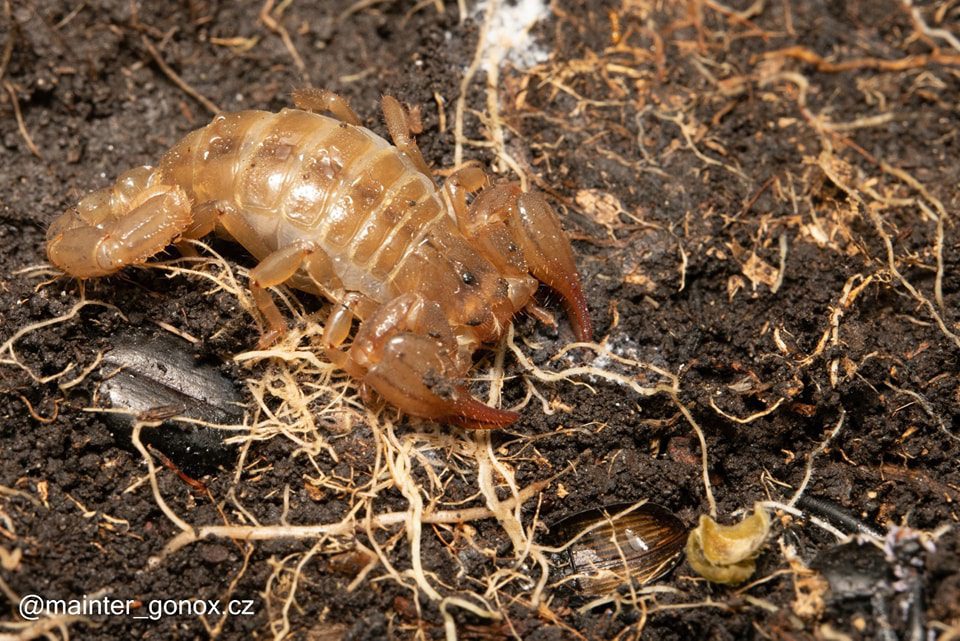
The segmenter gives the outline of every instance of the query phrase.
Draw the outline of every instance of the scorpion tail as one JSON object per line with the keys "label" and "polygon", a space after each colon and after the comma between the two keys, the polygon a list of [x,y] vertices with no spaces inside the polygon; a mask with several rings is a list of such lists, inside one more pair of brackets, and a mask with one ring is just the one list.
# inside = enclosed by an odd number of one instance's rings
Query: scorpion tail
{"label": "scorpion tail", "polygon": [[150,186],[143,184],[149,177],[145,167],[125,174],[115,186],[95,192],[82,200],[77,207],[69,209],[50,226],[47,235],[47,254],[52,264],[75,277],[86,278],[110,275],[131,264],[141,263],[162,250],[190,226],[192,219],[190,201],[183,189],[177,186],[156,185]]}

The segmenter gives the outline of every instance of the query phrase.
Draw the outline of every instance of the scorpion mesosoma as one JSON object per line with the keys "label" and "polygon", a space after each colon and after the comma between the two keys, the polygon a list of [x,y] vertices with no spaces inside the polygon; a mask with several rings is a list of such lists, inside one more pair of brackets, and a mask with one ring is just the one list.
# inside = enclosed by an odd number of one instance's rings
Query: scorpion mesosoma
{"label": "scorpion mesosoma", "polygon": [[[562,295],[577,338],[588,341],[593,331],[570,244],[552,208],[538,192],[524,192],[514,183],[488,186],[485,172],[472,165],[456,170],[439,189],[413,138],[411,115],[392,97],[384,96],[381,107],[394,146],[365,127],[344,99],[328,90],[304,89],[293,92],[295,108],[274,113],[254,110],[218,115],[210,124],[191,133],[163,155],[157,167],[142,166],[123,173],[113,186],[94,192],[63,213],[48,229],[47,250],[50,261],[68,274],[83,279],[113,274],[127,265],[141,263],[178,240],[197,239],[215,230],[235,239],[260,261],[249,274],[249,290],[267,325],[261,343],[267,345],[287,331],[283,316],[265,288],[286,283],[334,302],[322,335],[324,352],[332,362],[408,414],[477,429],[505,427],[516,420],[517,413],[489,407],[471,396],[462,383],[476,349],[500,339],[512,317],[531,303],[539,281]],[[345,347],[354,319],[361,323],[352,343]]]}

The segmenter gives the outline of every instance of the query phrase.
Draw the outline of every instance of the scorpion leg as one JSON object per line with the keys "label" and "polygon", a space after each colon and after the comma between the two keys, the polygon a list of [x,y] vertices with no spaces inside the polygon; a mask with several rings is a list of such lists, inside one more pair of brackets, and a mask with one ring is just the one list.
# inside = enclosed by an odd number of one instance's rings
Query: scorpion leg
{"label": "scorpion leg", "polygon": [[362,379],[366,371],[354,363],[348,353],[338,349],[348,337],[355,319],[370,318],[378,308],[377,302],[358,292],[348,292],[340,297],[329,297],[333,300],[340,300],[331,309],[325,324],[322,339],[326,349],[326,357],[333,363],[357,379]]}
{"label": "scorpion leg", "polygon": [[195,257],[199,254],[187,240],[197,240],[212,232],[229,204],[216,201],[209,201],[202,204],[194,206],[192,213],[193,219],[191,225],[182,233],[180,240],[176,243],[176,247],[182,256]]}
{"label": "scorpion leg", "polygon": [[348,371],[365,372],[360,379],[392,404],[408,414],[476,429],[489,429],[507,426],[518,418],[516,413],[487,406],[471,396],[460,380],[470,365],[469,354],[460,349],[457,339],[437,303],[427,300],[419,294],[407,293],[385,304],[363,322],[347,355],[350,361]]}
{"label": "scorpion leg", "polygon": [[214,229],[223,216],[234,209],[232,205],[224,201],[214,201],[216,200],[203,203],[193,208],[193,218],[192,223],[188,229],[183,233],[182,238],[195,240],[201,238],[214,231]]}
{"label": "scorpion leg", "polygon": [[554,211],[539,192],[522,192],[516,183],[494,186],[481,192],[465,213],[455,207],[458,223],[465,236],[474,240],[479,250],[503,270],[523,269],[560,294],[565,302],[577,338],[582,341],[590,340],[592,335],[591,321],[571,246]]}
{"label": "scorpion leg", "polygon": [[472,231],[464,226],[469,225],[471,215],[466,199],[467,195],[478,191],[486,185],[488,180],[485,172],[479,167],[472,165],[467,165],[462,167],[449,176],[444,184],[444,189],[447,193],[453,206],[457,221],[461,228],[461,232],[470,236]]}
{"label": "scorpion leg", "polygon": [[292,98],[295,106],[300,109],[317,113],[328,112],[341,121],[357,126],[361,125],[361,120],[349,105],[348,101],[338,94],[325,89],[309,88],[298,88],[293,91]]}
{"label": "scorpion leg", "polygon": [[286,332],[286,323],[279,309],[267,289],[287,282],[302,269],[321,291],[327,294],[342,287],[339,279],[334,272],[332,263],[324,251],[309,242],[301,241],[283,247],[269,254],[255,267],[250,271],[250,291],[255,303],[267,322],[268,327],[259,344],[266,347]]}
{"label": "scorpion leg", "polygon": [[[321,294],[328,295],[341,286],[326,253],[308,242],[295,243],[271,252],[247,220],[234,205],[226,201],[208,201],[194,208],[194,217],[188,228],[181,236],[185,239],[198,239],[212,232],[215,228],[220,227],[235,240],[249,249],[254,255],[265,256],[250,272],[250,291],[255,303],[267,322],[268,329],[261,338],[260,345],[267,346],[286,332],[286,324],[281,313],[266,288],[282,284],[289,280],[302,268]],[[197,254],[190,245],[180,242],[177,247],[185,255]]]}
{"label": "scorpion leg", "polygon": [[181,254],[195,257],[197,253],[191,245],[182,241],[187,240],[197,240],[209,234],[219,227],[235,240],[243,245],[255,255],[268,255],[270,251],[267,246],[234,204],[224,200],[210,200],[194,206],[192,212],[192,221],[185,231],[180,235],[180,241],[176,245]]}
{"label": "scorpion leg", "polygon": [[408,157],[423,174],[432,180],[433,175],[412,135],[413,128],[410,116],[403,106],[392,96],[384,95],[381,104],[385,122],[391,138],[395,146]]}

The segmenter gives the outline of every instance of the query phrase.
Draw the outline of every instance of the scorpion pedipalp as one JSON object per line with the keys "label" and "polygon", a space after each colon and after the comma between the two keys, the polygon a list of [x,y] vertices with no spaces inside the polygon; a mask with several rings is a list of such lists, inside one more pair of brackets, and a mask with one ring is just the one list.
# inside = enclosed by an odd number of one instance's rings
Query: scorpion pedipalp
{"label": "scorpion pedipalp", "polygon": [[475,242],[479,250],[503,271],[517,275],[529,273],[562,296],[578,340],[587,341],[592,338],[592,324],[570,244],[554,211],[539,192],[523,192],[516,183],[501,184],[483,190],[468,208],[465,204],[462,191],[479,189],[483,184],[479,170],[469,168],[454,175],[448,187],[461,231]]}
{"label": "scorpion pedipalp", "polygon": [[473,398],[460,382],[471,361],[472,346],[461,346],[437,303],[416,294],[405,294],[382,306],[362,324],[348,355],[350,362],[347,368],[356,368],[363,371],[362,381],[391,403],[411,415],[448,422],[473,429],[487,429],[503,427],[514,422],[518,416],[515,412],[501,410],[488,406]]}
{"label": "scorpion pedipalp", "polygon": [[380,362],[367,373],[363,380],[389,402],[409,414],[473,429],[493,429],[505,427],[515,422],[518,417],[517,413],[487,406],[471,396],[469,392],[452,377],[443,372],[445,368],[444,355],[438,349],[437,342],[426,336],[407,333],[393,338],[384,346]]}
{"label": "scorpion pedipalp", "polygon": [[579,277],[571,246],[553,210],[541,194],[534,192],[521,193],[517,200],[518,216],[509,218],[507,223],[520,243],[531,273],[539,280],[558,292],[563,298],[579,341],[588,341],[592,339],[592,326],[585,297]]}

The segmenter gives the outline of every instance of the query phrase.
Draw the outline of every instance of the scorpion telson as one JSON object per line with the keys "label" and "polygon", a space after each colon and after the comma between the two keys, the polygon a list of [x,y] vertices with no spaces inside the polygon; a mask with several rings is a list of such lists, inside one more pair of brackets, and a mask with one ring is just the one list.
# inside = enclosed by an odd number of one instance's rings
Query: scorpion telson
{"label": "scorpion telson", "polygon": [[[592,328],[571,247],[552,208],[538,192],[524,192],[514,183],[489,186],[485,172],[471,165],[457,170],[438,188],[411,134],[409,115],[396,99],[385,96],[381,104],[393,145],[364,127],[344,99],[329,91],[306,89],[294,92],[295,108],[279,112],[247,111],[219,115],[210,124],[191,133],[163,155],[157,167],[142,166],[123,173],[113,186],[90,194],[55,220],[47,232],[49,261],[75,278],[111,275],[127,265],[141,263],[178,239],[197,239],[215,230],[232,237],[260,261],[250,272],[250,292],[267,325],[262,344],[268,344],[286,332],[285,320],[266,289],[284,283],[342,304],[334,305],[325,325],[323,344],[327,358],[408,414],[473,428],[498,428],[515,422],[516,413],[490,407],[471,397],[461,382],[479,346],[499,340],[512,317],[530,303],[540,281],[563,296],[577,339],[590,340]],[[361,322],[353,343],[345,347],[354,319]],[[480,191],[468,205],[467,194]]]}

